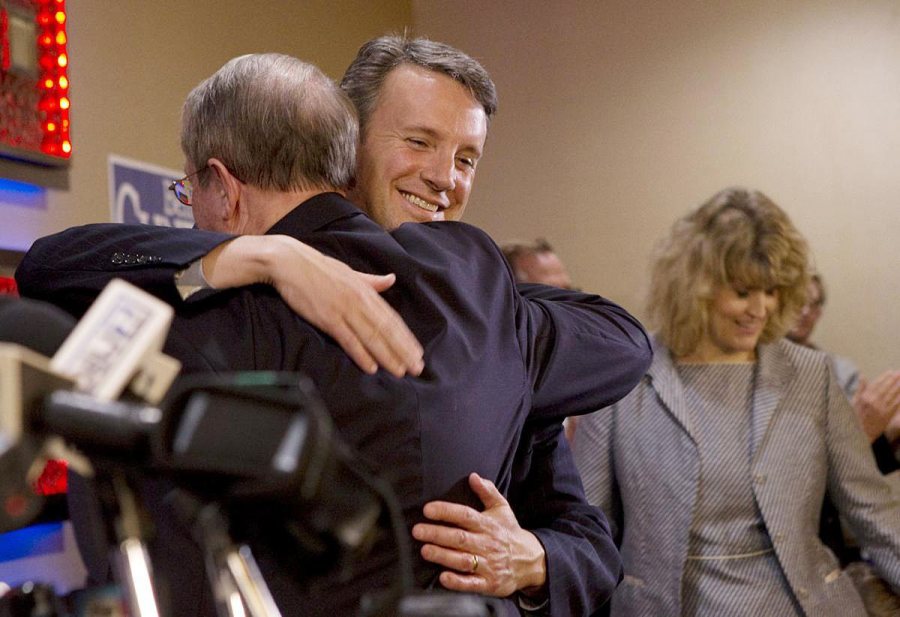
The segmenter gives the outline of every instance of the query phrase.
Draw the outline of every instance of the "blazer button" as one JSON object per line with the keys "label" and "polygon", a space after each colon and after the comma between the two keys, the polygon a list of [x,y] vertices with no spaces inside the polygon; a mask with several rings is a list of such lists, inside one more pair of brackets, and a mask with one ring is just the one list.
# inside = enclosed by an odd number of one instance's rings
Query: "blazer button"
{"label": "blazer button", "polygon": [[798,595],[801,599],[805,599],[808,598],[809,594],[808,590],[804,587],[800,587],[796,590]]}
{"label": "blazer button", "polygon": [[774,541],[779,543],[783,541],[784,539],[784,534],[780,533],[776,533],[775,535],[774,533],[773,539]]}
{"label": "blazer button", "polygon": [[755,484],[760,486],[766,483],[766,476],[763,474],[756,474],[753,478]]}

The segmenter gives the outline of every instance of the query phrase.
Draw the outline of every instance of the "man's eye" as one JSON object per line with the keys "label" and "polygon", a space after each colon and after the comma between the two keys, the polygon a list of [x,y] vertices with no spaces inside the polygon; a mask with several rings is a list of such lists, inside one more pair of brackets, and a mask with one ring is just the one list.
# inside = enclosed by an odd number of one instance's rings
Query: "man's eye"
{"label": "man's eye", "polygon": [[424,140],[417,138],[407,138],[406,142],[417,147],[425,147],[427,144]]}
{"label": "man's eye", "polygon": [[747,298],[749,295],[749,291],[744,289],[735,289],[735,294],[740,298]]}
{"label": "man's eye", "polygon": [[476,163],[475,164],[475,159],[466,157],[460,157],[458,160],[462,165],[470,168],[474,168]]}

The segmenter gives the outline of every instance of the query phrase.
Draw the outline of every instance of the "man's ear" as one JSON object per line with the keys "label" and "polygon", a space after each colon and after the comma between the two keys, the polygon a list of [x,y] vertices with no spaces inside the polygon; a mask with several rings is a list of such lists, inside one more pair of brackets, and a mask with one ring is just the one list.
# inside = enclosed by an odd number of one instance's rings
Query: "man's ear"
{"label": "man's ear", "polygon": [[217,196],[222,200],[221,207],[223,208],[226,219],[232,219],[236,216],[240,201],[243,183],[235,177],[219,159],[214,158],[210,158],[207,163],[219,181],[217,187],[220,192]]}

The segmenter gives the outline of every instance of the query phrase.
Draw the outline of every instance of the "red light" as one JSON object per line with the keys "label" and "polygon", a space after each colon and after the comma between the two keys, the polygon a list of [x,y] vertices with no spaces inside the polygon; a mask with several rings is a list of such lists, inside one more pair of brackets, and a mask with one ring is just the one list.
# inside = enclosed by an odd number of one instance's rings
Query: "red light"
{"label": "red light", "polygon": [[51,495],[63,493],[67,492],[67,463],[63,460],[52,460],[48,460],[40,476],[36,482],[34,488],[36,493],[43,495]]}
{"label": "red light", "polygon": [[[73,149],[69,136],[69,110],[72,102],[68,95],[70,84],[66,73],[69,59],[66,47],[68,38],[64,28],[67,20],[65,0],[13,0],[14,4],[21,4],[32,7],[31,13],[35,29],[33,41],[37,55],[38,74],[25,80],[18,77],[11,82],[5,79],[9,69],[7,0],[0,0],[0,69],[4,83],[0,91],[3,103],[0,113],[3,117],[0,123],[0,144],[67,159]],[[0,509],[5,505],[0,498]],[[13,87],[11,95],[7,86]]]}
{"label": "red light", "polygon": [[14,278],[8,277],[0,277],[0,295],[9,295],[18,296],[17,287]]}
{"label": "red light", "polygon": [[28,504],[28,502],[24,496],[20,493],[16,493],[7,497],[4,503],[4,508],[8,516],[14,519],[22,516],[26,511]]}

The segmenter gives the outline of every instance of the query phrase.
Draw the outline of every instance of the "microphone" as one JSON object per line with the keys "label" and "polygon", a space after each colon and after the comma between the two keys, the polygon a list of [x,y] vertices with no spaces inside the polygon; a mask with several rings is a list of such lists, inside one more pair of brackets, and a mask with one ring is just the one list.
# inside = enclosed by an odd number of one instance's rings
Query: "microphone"
{"label": "microphone", "polygon": [[169,330],[174,313],[172,307],[121,279],[114,279],[104,289],[53,357],[51,368],[59,373],[73,376],[80,391],[85,392],[100,400],[109,401],[118,398],[129,385],[142,398],[152,403],[158,403],[168,389],[181,367],[178,361],[160,353]]}
{"label": "microphone", "polygon": [[[34,300],[3,298],[0,302],[0,532],[25,526],[40,513],[45,500],[29,486],[39,474],[51,450],[60,455],[60,442],[43,439],[39,409],[44,396],[58,390],[69,390],[75,385],[100,399],[109,401],[119,396],[127,386],[152,402],[158,402],[168,389],[181,364],[159,353],[174,312],[169,306],[124,281],[116,280],[107,287],[77,326],[73,318],[54,306]],[[85,460],[70,452],[65,457],[86,476],[91,474]],[[54,354],[52,361],[45,357]]]}
{"label": "microphone", "polygon": [[75,326],[75,320],[71,315],[48,303],[29,299],[0,296],[0,342],[12,343],[20,345],[45,356],[52,356],[59,348]]}
{"label": "microphone", "polygon": [[39,515],[46,500],[32,488],[32,481],[36,480],[43,466],[40,454],[41,441],[32,434],[36,408],[40,405],[43,395],[56,389],[72,387],[72,381],[51,371],[47,356],[56,351],[74,326],[75,320],[65,312],[47,303],[16,298],[0,297],[0,533],[20,528],[27,525]]}

